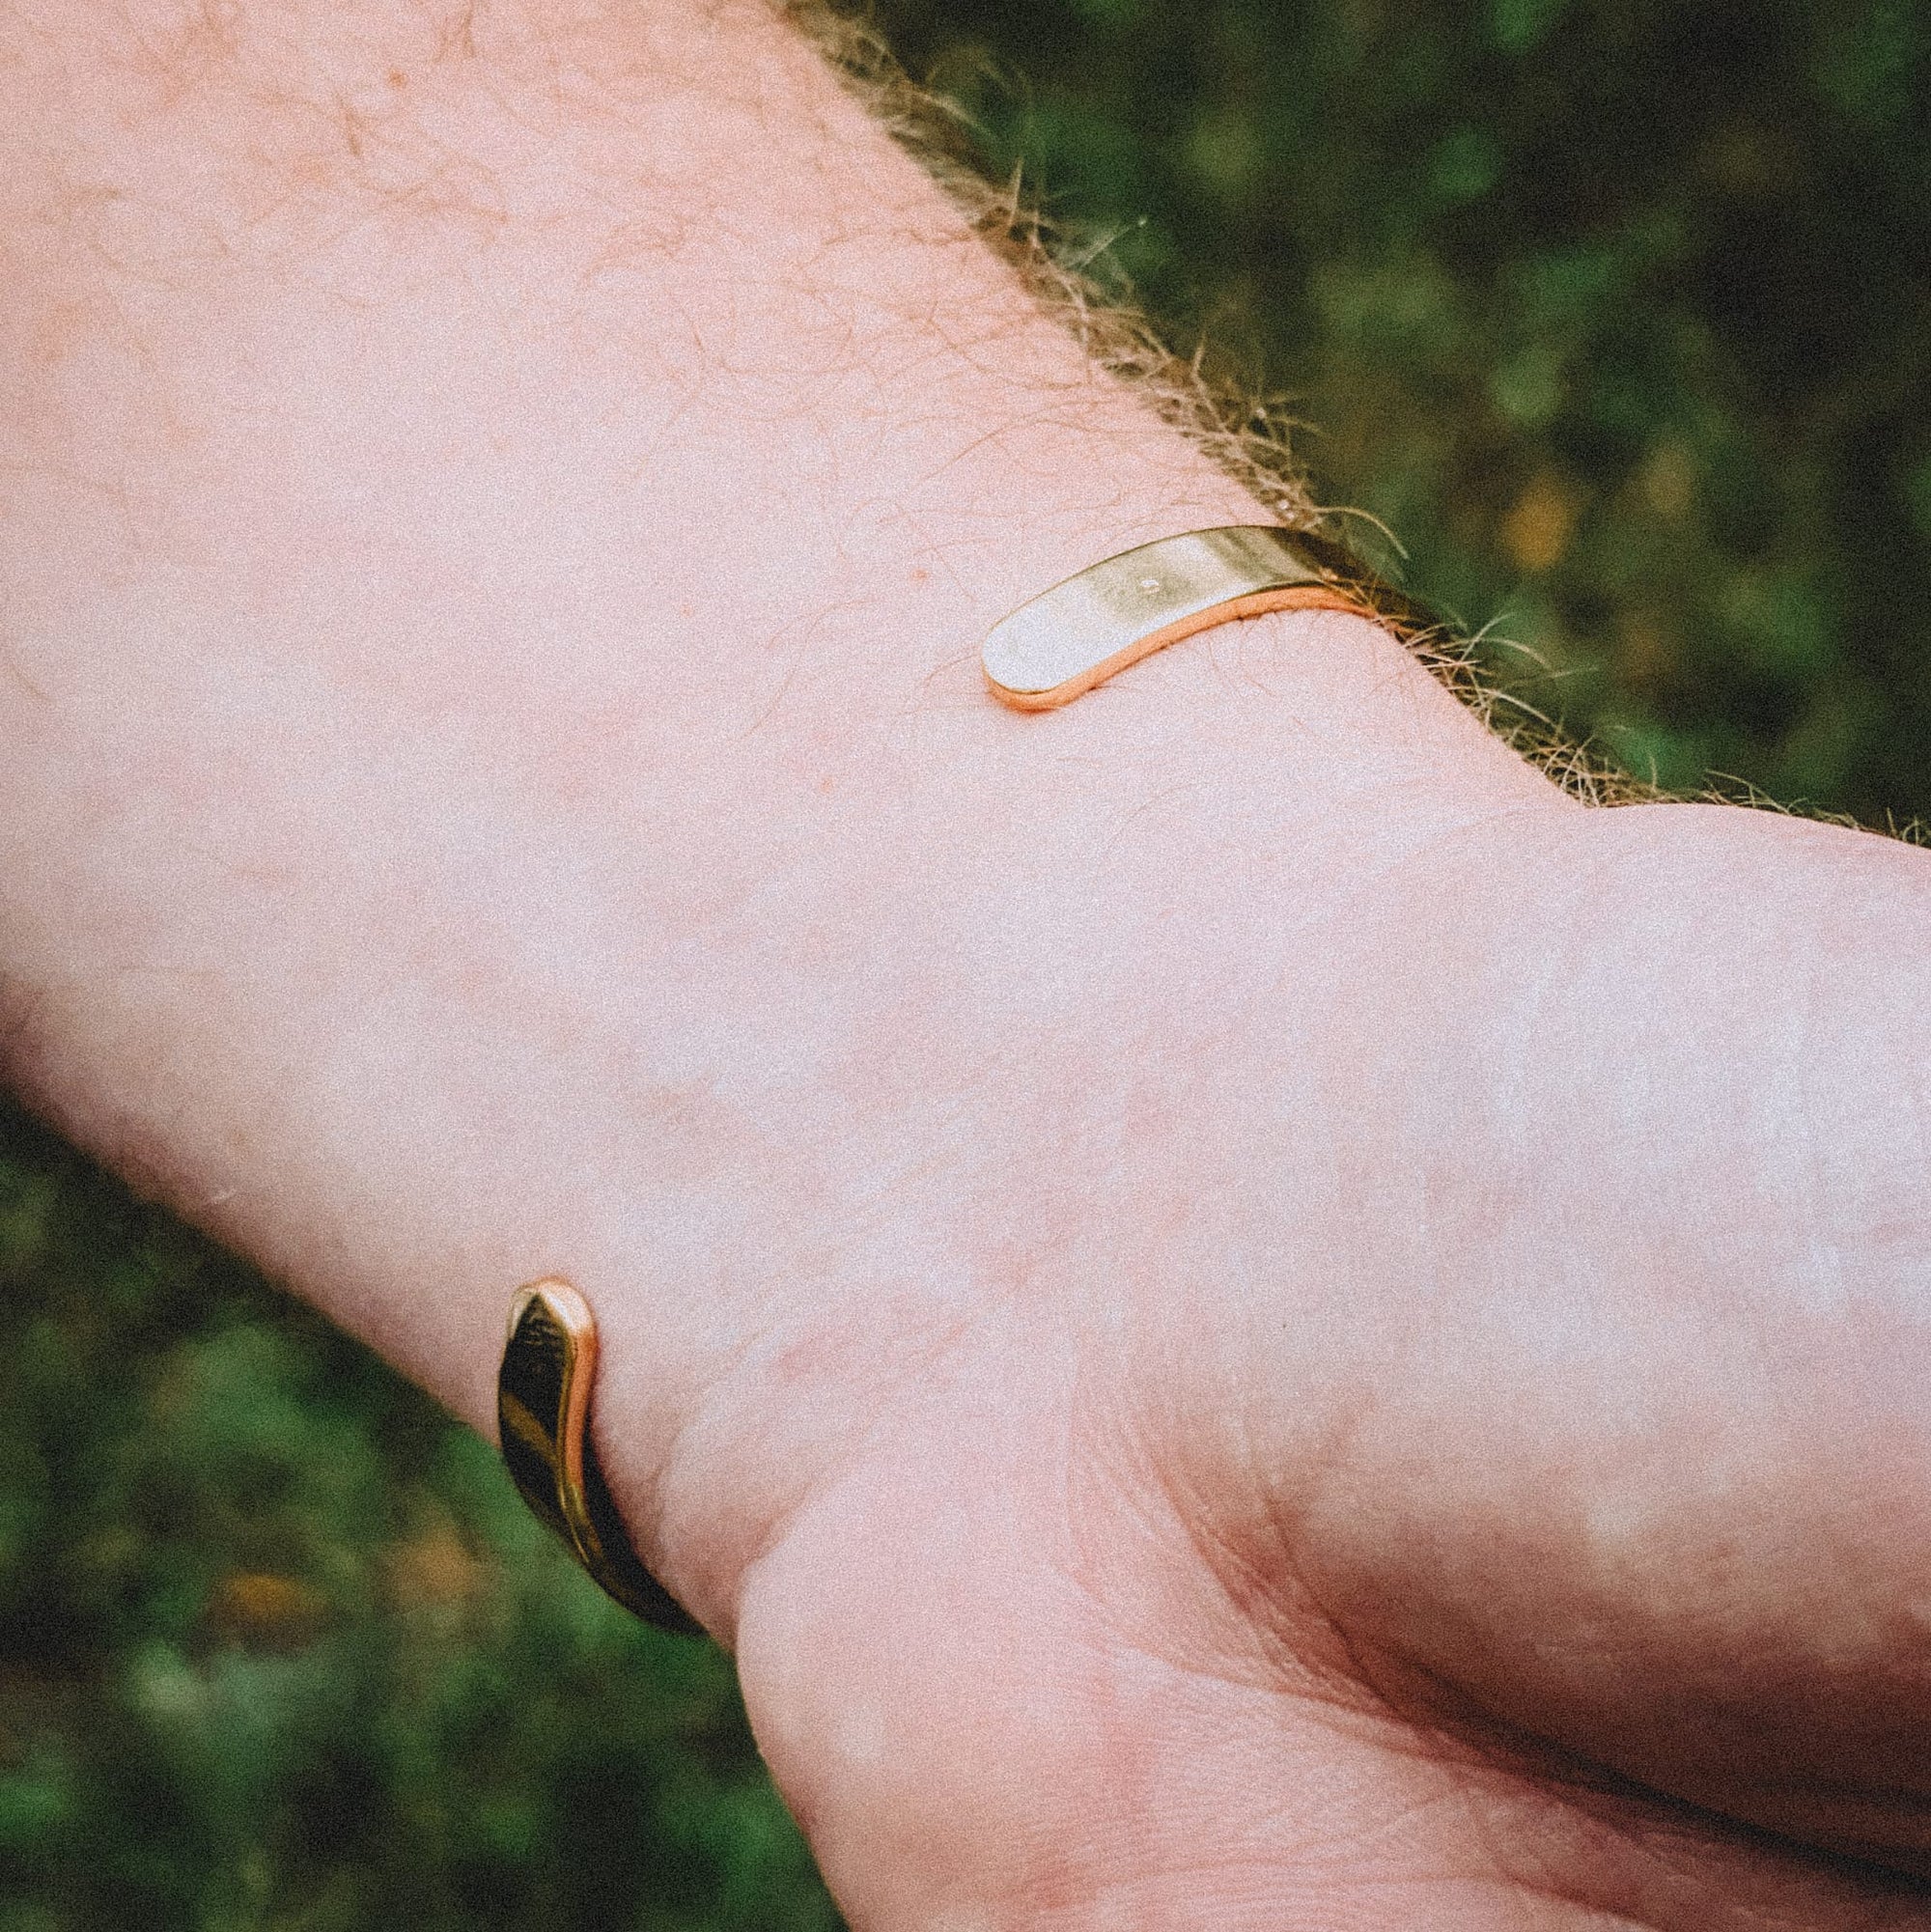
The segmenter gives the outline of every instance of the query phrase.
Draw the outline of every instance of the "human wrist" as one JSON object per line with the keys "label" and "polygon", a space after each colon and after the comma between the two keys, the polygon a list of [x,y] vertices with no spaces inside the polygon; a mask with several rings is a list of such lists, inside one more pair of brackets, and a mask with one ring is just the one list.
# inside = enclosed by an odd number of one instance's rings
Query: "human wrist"
{"label": "human wrist", "polygon": [[[1164,687],[1128,682],[1062,713],[1015,719],[980,696],[910,720],[826,798],[801,784],[774,817],[823,833],[808,906],[767,901],[768,931],[786,951],[806,932],[812,964],[795,963],[783,1007],[770,1004],[768,961],[747,965],[732,1063],[776,1073],[757,1105],[770,1145],[718,1186],[741,1191],[737,1234],[668,1256],[683,1218],[613,1197],[614,1254],[597,1277],[624,1303],[606,1358],[616,1487],[668,1578],[725,1629],[745,1566],[782,1535],[804,1500],[878,1440],[885,1416],[954,1345],[993,1329],[1017,1273],[1039,1345],[1077,1353],[1098,1373],[1126,1316],[1122,1272],[1171,1252],[1173,1196],[1137,1181],[1150,1164],[1229,1215],[1223,1274],[1236,1279],[1281,1232],[1268,1207],[1279,1181],[1273,1149],[1252,1137],[1269,1087],[1235,1078],[1246,1038],[1255,1070],[1289,1051],[1332,1076],[1298,987],[1350,977],[1369,998],[1375,961],[1351,949],[1351,931],[1380,931],[1424,854],[1478,845],[1485,823],[1568,814],[1562,794],[1511,761],[1493,783],[1462,767],[1459,714],[1433,748],[1425,726],[1376,763],[1333,736],[1297,679],[1271,683],[1284,661],[1336,682],[1374,681],[1385,639],[1356,618],[1295,614],[1254,622],[1171,655]],[[667,1375],[660,1312],[629,1283],[662,1285],[668,1273],[710,1325],[734,1297],[741,1324],[681,1377]],[[1167,1271],[1171,1305],[1189,1307],[1198,1342],[1245,1330],[1198,1243]],[[1441,938],[1423,922],[1408,941],[1424,954]],[[787,1078],[795,1054],[813,1067],[809,1089]]]}
{"label": "human wrist", "polygon": [[[1133,938],[1335,822],[1420,825],[1396,793],[1453,813],[1529,780],[1387,642],[1359,626],[1264,620],[1189,646],[1055,720],[1012,719],[986,700],[972,657],[981,630],[1016,601],[1132,542],[1256,514],[1239,489],[1066,338],[796,46],[746,27],[759,84],[719,103],[705,83],[716,15],[651,10],[653,67],[609,20],[593,35],[595,113],[567,89],[525,99],[498,46],[403,72],[409,108],[342,132],[322,91],[292,118],[226,80],[183,104],[25,114],[16,138],[49,147],[13,176],[34,263],[18,296],[23,407],[8,454],[46,487],[9,505],[5,540],[18,678],[0,681],[9,740],[8,970],[25,1020],[5,1043],[11,1073],[77,1134],[316,1299],[483,1424],[509,1291],[546,1269],[578,1274],[642,1379],[620,1412],[636,1502],[735,1352],[830,1300],[863,1330],[895,1289],[882,1250],[853,1253],[839,1231],[905,1159],[951,1160],[946,1099],[1012,1050],[981,994],[1021,959],[1070,1018],[1057,1040],[1028,1014],[1038,1077],[1077,1091],[1063,1050],[1131,978]],[[317,25],[315,46],[384,99],[393,48],[365,8]],[[53,181],[117,210],[111,238],[32,198]],[[972,1264],[975,1236],[932,1251],[938,1286]],[[266,173],[239,173],[254,130],[275,145]],[[328,166],[306,175],[297,136],[327,147]]]}

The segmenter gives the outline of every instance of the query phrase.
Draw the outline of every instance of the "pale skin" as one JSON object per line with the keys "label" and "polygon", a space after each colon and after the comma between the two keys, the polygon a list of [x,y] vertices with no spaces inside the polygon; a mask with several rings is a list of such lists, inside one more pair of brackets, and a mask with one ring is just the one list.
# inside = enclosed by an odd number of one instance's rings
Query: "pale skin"
{"label": "pale skin", "polygon": [[1045,316],[795,34],[756,3],[45,0],[3,10],[0,321],[0,1047],[8,1078],[82,1142],[258,1260],[487,1430],[504,1312],[518,1281],[567,1274],[601,1317],[600,1448],[642,1551],[736,1656],[762,1748],[860,1932],[1149,1927],[1318,1932],[1931,1927],[1931,1200],[1925,1181],[1931,859],[1877,837],[1727,808],[1576,805],[1359,619],[1275,615],[1180,645],[1055,714],[1008,714],[978,684],[977,638],[1011,604],[1100,556],[1175,530],[1262,518],[1253,501]]}

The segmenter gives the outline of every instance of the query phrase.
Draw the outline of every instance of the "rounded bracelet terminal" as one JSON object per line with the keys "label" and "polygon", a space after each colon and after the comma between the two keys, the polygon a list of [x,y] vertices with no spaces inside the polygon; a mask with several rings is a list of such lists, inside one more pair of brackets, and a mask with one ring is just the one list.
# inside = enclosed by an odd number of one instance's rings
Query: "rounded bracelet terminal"
{"label": "rounded bracelet terminal", "polygon": [[645,1621],[681,1635],[703,1635],[702,1629],[637,1557],[601,1471],[589,1429],[599,1348],[596,1321],[585,1299],[569,1283],[553,1277],[528,1284],[515,1297],[498,1380],[497,1409],[501,1450],[512,1478],[529,1507],[562,1540],[584,1570],[612,1598]]}
{"label": "rounded bracelet terminal", "polygon": [[981,653],[988,685],[995,697],[1020,710],[1045,710],[1064,705],[1149,655],[1210,627],[1273,610],[1320,607],[1363,615],[1407,638],[1440,628],[1431,614],[1381,582],[1344,547],[1330,540],[1271,525],[1218,527],[1162,539],[1103,560],[1032,599],[993,627]]}

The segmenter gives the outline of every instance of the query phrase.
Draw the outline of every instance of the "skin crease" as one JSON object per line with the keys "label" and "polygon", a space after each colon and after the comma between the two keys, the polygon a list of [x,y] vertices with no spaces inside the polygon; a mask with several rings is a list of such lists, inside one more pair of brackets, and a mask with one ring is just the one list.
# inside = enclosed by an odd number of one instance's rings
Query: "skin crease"
{"label": "skin crease", "polygon": [[757,1734],[854,1926],[959,1932],[1022,1927],[1475,1932],[1931,1927],[1924,1141],[1931,866],[1870,836],[1726,809],[1572,805],[1359,620],[1278,616],[1207,634],[1048,717],[1007,714],[978,688],[975,642],[1004,609],[1099,555],[1255,507],[1043,317],[797,38],[758,6],[61,5],[0,13],[8,154],[0,174],[0,1031],[8,1078],[84,1142],[281,1275],[484,1427],[510,1290],[551,1269],[579,1282],[604,1331],[599,1447],[644,1551],[737,1654]]}

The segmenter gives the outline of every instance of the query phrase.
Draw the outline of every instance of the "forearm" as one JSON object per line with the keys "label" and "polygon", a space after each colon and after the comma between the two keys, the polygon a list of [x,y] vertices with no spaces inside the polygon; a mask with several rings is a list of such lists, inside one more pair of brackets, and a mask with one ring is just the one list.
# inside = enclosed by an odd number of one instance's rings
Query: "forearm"
{"label": "forearm", "polygon": [[6,419],[0,456],[0,1048],[7,1076],[73,1132],[336,1314],[484,1427],[510,1292],[551,1270],[586,1290],[605,1334],[597,1408],[606,1469],[649,1559],[738,1651],[758,1735],[854,1925],[1229,1926],[1917,1924],[1922,1900],[1597,1778],[1578,1756],[1762,1826],[1923,1869],[1923,1606],[1911,1524],[1922,1520],[1926,881],[1902,847],[1739,814],[1572,812],[1376,629],[1336,615],[1266,618],[1164,653],[1058,714],[1017,717],[979,688],[976,641],[1014,603],[1113,549],[1257,507],[1034,303],[920,173],[762,7],[210,9],[99,5],[12,15],[0,63]]}
{"label": "forearm", "polygon": [[[1270,620],[1144,667],[1052,720],[1012,718],[984,698],[972,651],[987,624],[1030,593],[1136,540],[1259,515],[1252,501],[1043,314],[923,176],[762,7],[434,11],[390,4],[241,13],[231,29],[174,4],[14,18],[7,89],[7,651],[0,709],[7,1073],[81,1137],[281,1274],[482,1422],[510,1288],[551,1268],[577,1276],[619,1335],[605,1379],[644,1470],[735,1362],[808,1345],[892,1376],[1054,1203],[1032,1160],[1108,1052],[1109,996],[1178,916],[1208,930],[1241,913],[1253,853],[1271,854],[1270,893],[1388,859],[1441,825],[1546,792],[1379,633],[1349,620]],[[800,1401],[802,1434],[839,1424]]]}

